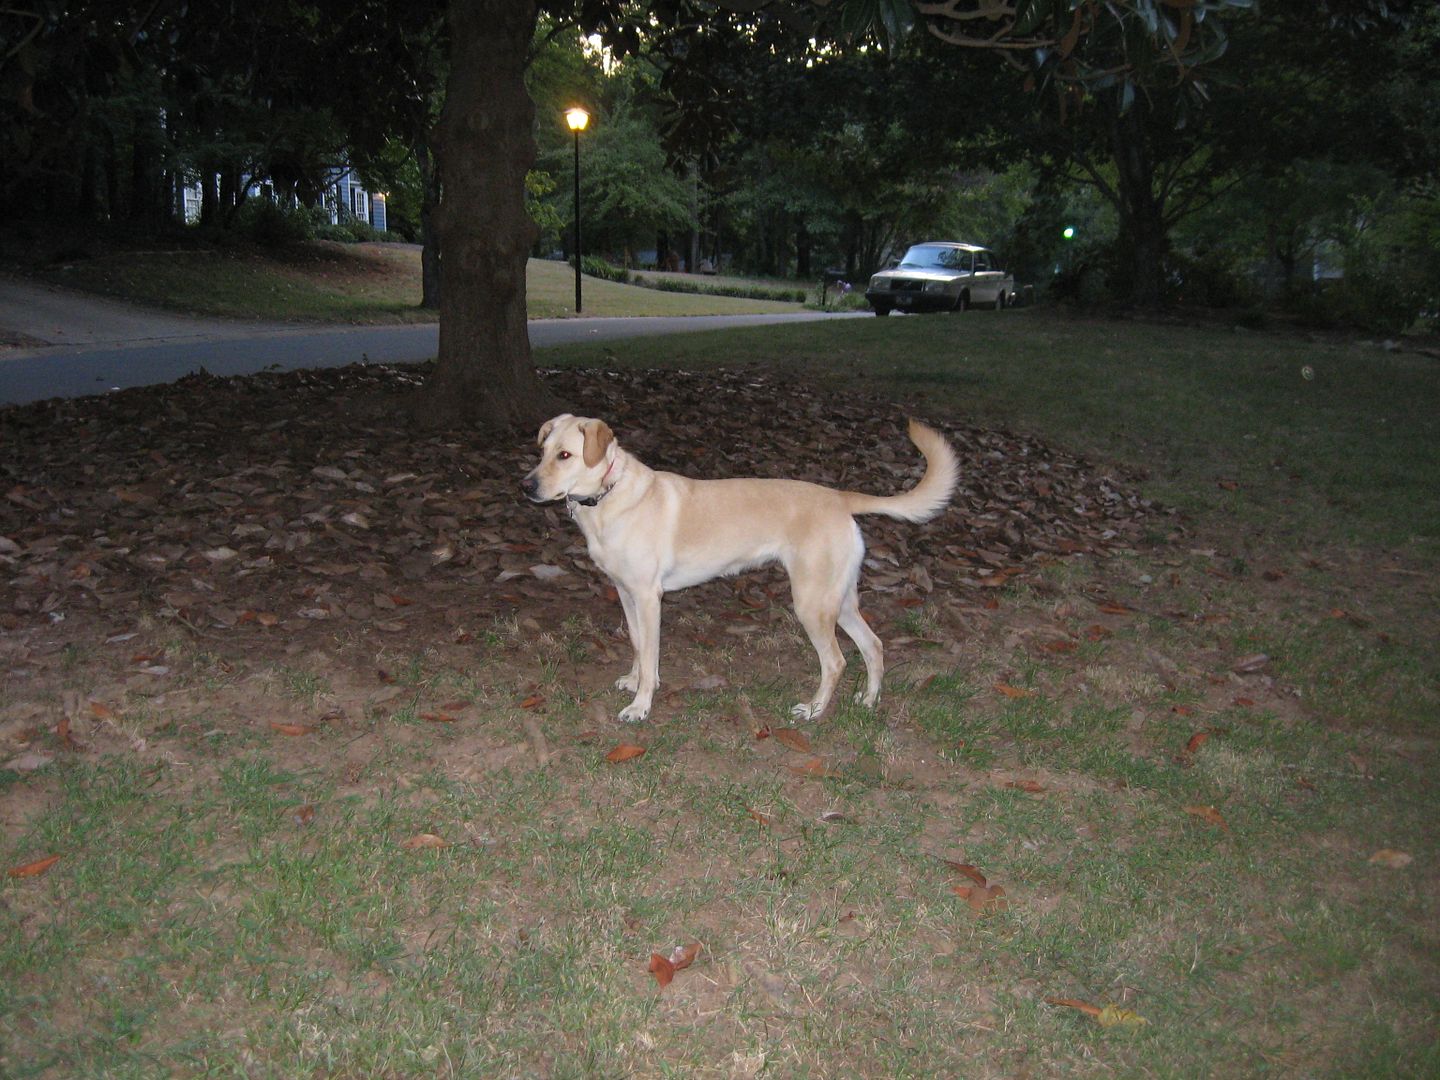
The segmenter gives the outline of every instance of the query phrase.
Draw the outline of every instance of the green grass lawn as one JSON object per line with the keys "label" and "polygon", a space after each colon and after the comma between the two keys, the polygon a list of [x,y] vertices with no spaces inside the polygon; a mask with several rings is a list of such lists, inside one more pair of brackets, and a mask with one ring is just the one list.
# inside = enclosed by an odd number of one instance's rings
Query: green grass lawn
{"label": "green grass lawn", "polygon": [[[113,517],[82,549],[30,538],[47,466],[14,450],[0,536],[27,536],[0,590],[9,674],[0,687],[6,753],[53,756],[38,770],[0,763],[0,870],[62,856],[44,872],[0,878],[0,1074],[8,1076],[1103,1077],[1431,1077],[1440,1075],[1439,666],[1440,365],[1359,343],[1195,326],[1074,318],[1032,310],[697,334],[537,352],[546,369],[642,370],[653,395],[609,416],[620,439],[657,440],[670,373],[725,369],[776,382],[780,416],[750,416],[751,448],[715,444],[703,429],[667,442],[705,465],[740,448],[778,474],[839,458],[826,416],[843,408],[1023,432],[1161,503],[1143,538],[1102,555],[1040,560],[999,589],[949,583],[898,603],[874,582],[911,564],[901,541],[873,547],[862,592],[892,665],[877,713],[846,703],[805,728],[805,754],[767,738],[814,672],[783,583],[762,600],[721,587],[667,604],[662,697],[651,723],[620,728],[610,682],[629,661],[601,582],[582,577],[583,544],[564,515],[518,505],[513,483],[533,451],[463,432],[430,440],[398,427],[373,436],[343,395],[326,402],[316,452],[288,450],[289,422],[246,413],[244,390],[227,391],[223,466],[206,473],[214,416],[175,405],[103,422],[76,406],[17,414],[16,434],[95,439],[102,452],[62,479]],[[185,613],[225,587],[271,581],[281,622],[219,628]],[[85,582],[129,560],[150,575],[100,613],[127,613],[134,638],[82,632]],[[408,626],[371,632],[357,616],[308,623],[294,614],[353,581],[355,604]],[[257,522],[276,542],[216,568],[214,552]],[[700,957],[661,989],[650,957],[694,942]],[[927,572],[946,582],[973,539],[957,532]],[[392,505],[404,526],[376,540],[352,522]],[[566,582],[535,585],[526,568],[543,560],[577,560]],[[1127,1010],[1144,1021],[1107,1026],[1064,1000]],[[1036,501],[1034,490],[997,491],[974,515]],[[106,473],[104,456],[134,443],[133,476]],[[468,555],[404,577],[442,542]],[[621,740],[645,745],[643,757],[612,765],[604,753]],[[1005,896],[961,896],[981,874]],[[178,550],[150,537],[164,513]],[[405,473],[371,460],[416,453]],[[349,477],[328,495],[315,469]],[[66,750],[70,716],[88,750]]]}
{"label": "green grass lawn", "polygon": [[[41,276],[56,283],[191,314],[272,321],[314,321],[364,323],[435,321],[437,313],[419,308],[421,296],[419,248],[408,245],[372,244],[350,245],[317,242],[273,252],[214,248],[104,254],[48,268]],[[582,281],[585,316],[640,316],[742,314],[800,310],[797,304],[658,291],[587,277]],[[574,274],[568,263],[532,259],[528,266],[528,310],[530,318],[556,318],[574,315]]]}

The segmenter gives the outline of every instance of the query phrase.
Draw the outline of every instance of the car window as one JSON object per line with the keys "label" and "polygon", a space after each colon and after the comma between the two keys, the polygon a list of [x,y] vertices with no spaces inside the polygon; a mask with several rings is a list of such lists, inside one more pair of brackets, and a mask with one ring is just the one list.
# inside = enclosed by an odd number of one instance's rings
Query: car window
{"label": "car window", "polygon": [[991,269],[988,252],[977,252],[974,256],[975,260],[974,268],[976,272],[987,271]]}

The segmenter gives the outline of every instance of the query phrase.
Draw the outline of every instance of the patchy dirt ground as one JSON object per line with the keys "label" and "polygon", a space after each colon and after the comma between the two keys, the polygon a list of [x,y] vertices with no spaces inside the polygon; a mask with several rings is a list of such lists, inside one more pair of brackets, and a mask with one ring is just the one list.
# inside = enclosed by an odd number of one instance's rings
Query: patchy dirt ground
{"label": "patchy dirt ground", "polygon": [[[562,510],[533,508],[518,495],[518,481],[535,454],[526,439],[498,448],[462,432],[435,438],[408,430],[395,407],[422,375],[416,371],[373,367],[228,380],[193,377],[175,385],[0,412],[6,454],[0,544],[5,570],[0,626],[11,697],[53,702],[77,661],[97,702],[166,694],[176,674],[160,642],[176,630],[225,663],[284,665],[297,656],[344,647],[375,656],[424,649],[455,650],[457,662],[497,620],[518,619],[547,630],[577,618],[616,629],[619,607]],[[1153,512],[1121,479],[1027,439],[940,423],[962,457],[962,484],[951,510],[922,528],[869,519],[865,603],[871,621],[895,623],[928,596],[953,612],[984,603],[988,591],[1038,562],[1130,545]],[[877,401],[822,399],[760,374],[555,373],[549,382],[575,409],[607,417],[627,447],[654,466],[701,476],[786,475],[837,486],[887,493],[913,482],[922,465],[895,410]],[[710,585],[667,600],[666,683],[683,687],[689,650],[747,638],[788,617],[784,574],[768,573]],[[628,661],[628,643],[606,632],[584,641],[605,683]],[[373,703],[376,671],[360,670],[353,692]],[[13,742],[41,717],[12,717],[2,734]],[[795,651],[796,678],[810,679],[811,656]],[[707,622],[684,633],[688,611],[701,612]]]}
{"label": "patchy dirt ground", "polygon": [[[1005,1025],[996,998],[1032,1003],[1080,983],[1129,1002],[1135,949],[1158,971],[1172,944],[1192,971],[1190,914],[1146,916],[1119,952],[1051,970],[993,970],[932,894],[974,881],[952,855],[991,852],[1038,957],[1061,927],[1083,952],[1117,902],[1102,883],[1077,884],[1076,850],[1155,872],[1180,844],[1193,853],[1175,865],[1207,883],[1228,858],[1230,829],[1271,830],[1371,781],[1384,761],[1317,759],[1284,733],[1315,718],[1265,656],[1238,650],[1209,587],[1265,593],[1279,606],[1299,583],[1284,565],[1236,582],[1206,555],[1163,545],[1142,560],[1153,589],[1136,585],[1138,559],[1112,558],[1184,530],[1125,476],[1021,437],[926,417],[949,436],[961,459],[961,484],[950,510],[922,527],[869,518],[861,605],[886,644],[889,673],[880,722],[855,739],[831,716],[808,731],[754,737],[811,690],[816,661],[790,615],[784,574],[767,570],[667,597],[659,698],[649,723],[629,730],[614,719],[627,697],[611,687],[630,661],[617,603],[562,508],[530,506],[517,484],[536,456],[528,437],[496,447],[471,433],[419,434],[400,418],[424,370],[367,367],[222,380],[196,376],[172,386],[0,411],[0,679],[0,767],[30,775],[0,798],[0,827],[21,836],[63,796],[58,757],[116,755],[155,773],[159,817],[209,791],[213,835],[176,842],[176,857],[194,860],[217,942],[243,958],[204,1007],[156,1021],[144,1049],[159,1052],[183,1036],[270,1015],[235,988],[272,975],[226,938],[230,917],[267,886],[248,879],[247,838],[217,808],[250,769],[285,768],[256,778],[247,821],[284,822],[277,853],[328,843],[311,820],[356,825],[313,903],[335,909],[356,853],[380,862],[435,827],[457,857],[409,895],[409,864],[385,862],[409,967],[381,970],[330,947],[312,966],[338,971],[343,1007],[414,975],[416,998],[433,998],[423,959],[460,923],[492,904],[496,954],[479,967],[509,971],[551,933],[543,891],[589,888],[587,876],[556,871],[591,856],[592,834],[615,826],[599,858],[622,860],[629,836],[665,836],[665,860],[648,891],[719,880],[674,920],[707,954],[654,1005],[645,961],[673,923],[638,913],[641,889],[592,948],[620,949],[626,1024],[654,1024],[660,1041],[627,1049],[615,1071],[658,1076],[701,1030],[745,1046],[752,1017],[813,1018],[813,1030],[857,1021],[888,1040],[892,970],[909,968],[917,999],[964,1023],[930,1061],[978,1060],[977,1075],[1018,1075],[991,1035]],[[557,397],[610,422],[625,445],[651,465],[700,476],[787,476],[885,494],[913,482],[923,466],[895,407],[877,397],[824,395],[756,369],[716,373],[559,371],[547,375]],[[1264,858],[1212,936],[1223,959],[1238,932],[1268,970],[1275,882]],[[977,687],[999,704],[1040,692],[1083,704],[956,733],[953,718]],[[775,1045],[857,1075],[896,1075],[889,1057],[778,1035]],[[843,849],[851,864],[791,888],[835,821],[884,822]],[[765,871],[788,896],[771,915],[734,899],[734,886],[755,874],[752,824],[776,850]],[[1206,1009],[1174,1020],[1162,1057],[1199,1030],[1217,1060],[1236,1060],[1229,1027]],[[96,1026],[81,973],[50,976],[68,1011],[49,1020],[66,1041]],[[582,775],[634,730],[665,769]],[[1241,1023],[1248,1062],[1289,1046],[1301,1072],[1327,1049]],[[38,935],[59,910],[44,890],[14,890],[11,913],[21,935]],[[703,777],[684,805],[703,808],[744,797],[724,814],[677,813],[652,785]],[[542,1073],[531,1014],[515,1014],[517,1075]],[[902,929],[880,923],[884,899],[852,888],[857,877],[914,902]],[[465,790],[467,813],[446,815],[427,773]],[[1378,841],[1348,836],[1329,857],[1363,867]],[[734,688],[747,693],[675,725],[695,697]],[[1006,900],[978,881],[965,900],[979,920]],[[1130,800],[1117,760],[1167,793]],[[474,809],[520,786],[530,794],[522,813]],[[281,1016],[263,1045],[282,1055],[300,1021]],[[22,1040],[54,1052],[27,1012],[13,1020]],[[600,901],[584,892],[553,910],[592,917]],[[1043,1066],[1076,1052],[1066,1029],[1058,1049],[1032,1051]],[[301,793],[314,775],[334,797],[317,808]],[[1376,634],[1364,620],[1325,619],[1338,633]],[[574,1024],[557,1033],[578,1061],[586,1050]],[[393,1015],[384,1001],[374,1028],[390,1037]],[[351,882],[354,919],[371,887]],[[617,862],[601,884],[632,874]],[[983,807],[1006,798],[1004,821]]]}

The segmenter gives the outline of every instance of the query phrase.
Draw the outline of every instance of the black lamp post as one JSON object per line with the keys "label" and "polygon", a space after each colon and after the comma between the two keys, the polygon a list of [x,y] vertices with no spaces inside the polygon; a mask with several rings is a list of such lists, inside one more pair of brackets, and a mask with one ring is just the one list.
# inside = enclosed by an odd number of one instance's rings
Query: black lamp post
{"label": "black lamp post", "polygon": [[575,311],[578,315],[582,310],[581,255],[580,164],[579,139],[580,133],[588,126],[589,115],[583,108],[573,107],[565,113],[567,123],[574,135],[574,222],[575,286]]}

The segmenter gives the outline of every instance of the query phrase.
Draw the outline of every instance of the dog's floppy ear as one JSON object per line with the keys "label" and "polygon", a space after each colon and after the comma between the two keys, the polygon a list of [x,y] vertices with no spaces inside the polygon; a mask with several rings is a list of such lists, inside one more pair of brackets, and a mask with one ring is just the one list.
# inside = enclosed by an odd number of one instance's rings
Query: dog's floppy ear
{"label": "dog's floppy ear", "polygon": [[545,422],[539,430],[537,437],[537,445],[543,446],[545,441],[557,424],[566,419],[569,419],[571,414],[562,414]]}
{"label": "dog's floppy ear", "polygon": [[583,462],[587,468],[596,466],[604,457],[607,449],[614,440],[613,432],[603,420],[591,420],[583,426],[584,439],[583,450]]}

